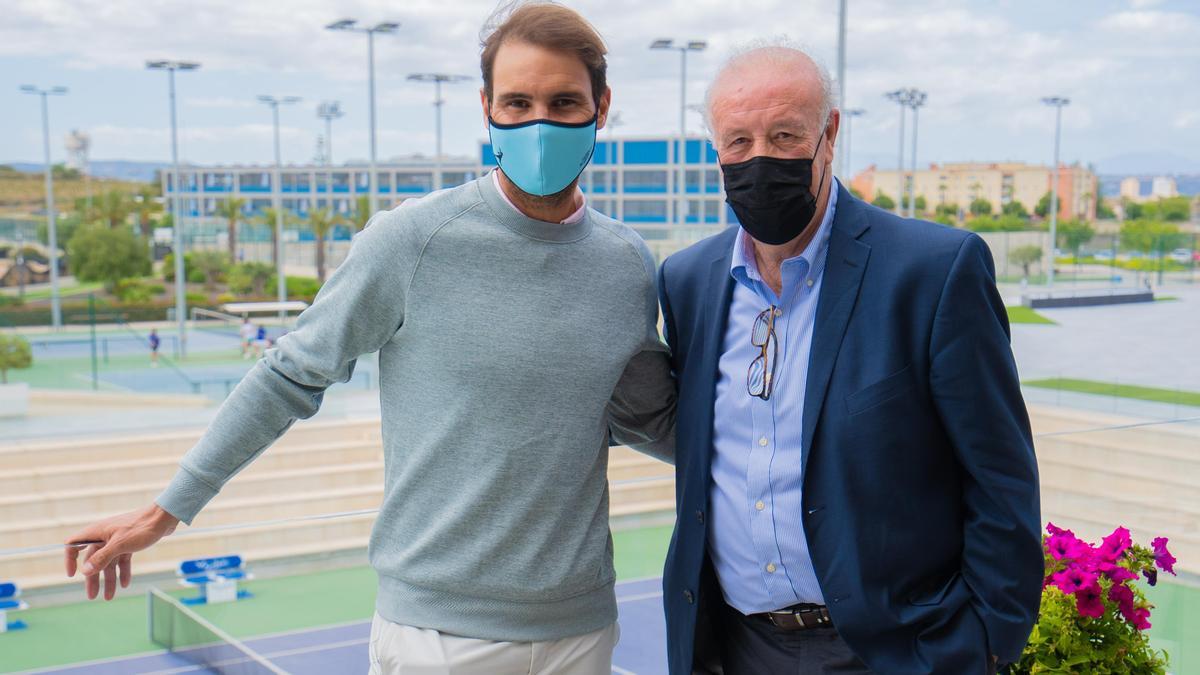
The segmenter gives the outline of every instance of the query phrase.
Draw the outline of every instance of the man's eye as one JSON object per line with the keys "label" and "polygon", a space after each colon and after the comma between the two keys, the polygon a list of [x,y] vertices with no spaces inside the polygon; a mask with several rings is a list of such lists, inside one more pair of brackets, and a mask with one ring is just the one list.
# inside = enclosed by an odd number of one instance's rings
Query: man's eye
{"label": "man's eye", "polygon": [[576,101],[569,99],[558,99],[555,103],[556,106],[561,107],[568,107],[576,104]]}
{"label": "man's eye", "polygon": [[524,108],[528,107],[528,102],[521,100],[513,100],[508,103],[508,107],[515,108]]}

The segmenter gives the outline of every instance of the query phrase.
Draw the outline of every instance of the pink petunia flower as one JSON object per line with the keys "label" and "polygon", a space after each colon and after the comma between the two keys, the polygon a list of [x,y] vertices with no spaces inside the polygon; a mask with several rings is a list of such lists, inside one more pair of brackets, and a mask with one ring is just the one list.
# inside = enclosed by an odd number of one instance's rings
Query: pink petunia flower
{"label": "pink petunia flower", "polygon": [[1129,622],[1138,630],[1143,631],[1151,628],[1151,624],[1149,621],[1150,611],[1146,608],[1136,608],[1133,613],[1134,614],[1133,619]]}
{"label": "pink petunia flower", "polygon": [[1134,623],[1135,597],[1133,590],[1123,584],[1114,584],[1110,589],[1108,595],[1109,599],[1117,604],[1121,613],[1130,623]]}
{"label": "pink petunia flower", "polygon": [[1125,553],[1132,543],[1129,531],[1123,527],[1117,527],[1109,536],[1105,537],[1097,551],[1098,556],[1103,560],[1111,562],[1116,560]]}
{"label": "pink petunia flower", "polygon": [[1137,574],[1122,566],[1111,563],[1103,562],[1099,562],[1096,567],[1097,571],[1101,573],[1116,584],[1120,584],[1137,578]]}
{"label": "pink petunia flower", "polygon": [[1082,589],[1091,586],[1096,585],[1097,579],[1095,575],[1076,568],[1069,568],[1053,575],[1054,579],[1054,584],[1063,592],[1067,594],[1076,594]]}
{"label": "pink petunia flower", "polygon": [[1098,618],[1104,614],[1105,608],[1102,598],[1102,591],[1098,583],[1094,581],[1090,585],[1080,588],[1075,594],[1078,613],[1082,616]]}
{"label": "pink petunia flower", "polygon": [[1167,549],[1168,538],[1163,537],[1157,537],[1152,542],[1152,546],[1155,558],[1155,565],[1159,568],[1175,576],[1173,567],[1177,560]]}

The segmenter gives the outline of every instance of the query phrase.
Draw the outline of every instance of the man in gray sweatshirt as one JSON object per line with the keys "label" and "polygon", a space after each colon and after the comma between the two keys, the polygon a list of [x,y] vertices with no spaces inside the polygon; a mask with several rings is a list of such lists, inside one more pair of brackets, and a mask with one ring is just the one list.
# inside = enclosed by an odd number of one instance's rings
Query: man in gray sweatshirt
{"label": "man in gray sweatshirt", "polygon": [[[97,597],[102,576],[106,600],[129,582],[130,557],[194,518],[227,481],[256,458],[296,421],[316,414],[327,386],[350,379],[357,356],[378,350],[386,492],[368,549],[379,579],[371,653],[372,672],[426,672],[415,664],[437,663],[434,673],[609,673],[617,631],[606,472],[609,442],[621,442],[671,461],[675,396],[665,349],[658,336],[653,263],[642,240],[627,227],[587,207],[577,185],[609,107],[604,44],[593,28],[574,11],[550,3],[517,5],[484,39],[482,102],[500,171],[378,214],[355,239],[351,252],[289,333],[245,376],[153,506],[96,523],[70,540],[106,542],[89,548],[83,568],[88,598]],[[76,549],[67,547],[67,573],[75,573]]]}

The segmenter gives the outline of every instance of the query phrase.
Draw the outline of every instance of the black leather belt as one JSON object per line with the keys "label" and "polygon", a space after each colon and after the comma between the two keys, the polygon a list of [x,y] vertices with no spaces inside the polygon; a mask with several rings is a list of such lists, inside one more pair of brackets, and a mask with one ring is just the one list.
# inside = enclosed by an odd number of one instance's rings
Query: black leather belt
{"label": "black leather belt", "polygon": [[780,629],[791,631],[807,630],[817,628],[831,628],[833,624],[827,607],[823,605],[798,605],[787,609],[779,611],[762,613],[753,616],[762,617]]}

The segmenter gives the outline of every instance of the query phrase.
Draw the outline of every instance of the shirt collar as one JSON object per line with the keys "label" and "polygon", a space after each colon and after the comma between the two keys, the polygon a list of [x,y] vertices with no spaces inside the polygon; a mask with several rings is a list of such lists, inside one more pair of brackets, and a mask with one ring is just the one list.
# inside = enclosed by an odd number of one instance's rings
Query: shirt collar
{"label": "shirt collar", "polygon": [[[817,233],[799,256],[787,259],[783,263],[783,267],[789,267],[803,260],[809,268],[814,267],[829,238],[835,213],[840,183],[833,178],[828,202]],[[739,227],[739,234],[735,238],[730,272],[734,279],[754,290],[756,282],[763,281],[757,265],[749,235],[743,228]]]}
{"label": "shirt collar", "polygon": [[[579,203],[579,207],[570,215],[559,223],[569,225],[578,224],[583,220],[587,206],[586,197],[582,192],[578,186],[575,187],[575,196]],[[525,215],[509,198],[505,193],[501,185],[498,174],[498,170],[493,169],[491,173],[495,187],[503,199],[506,204],[519,214]]]}

